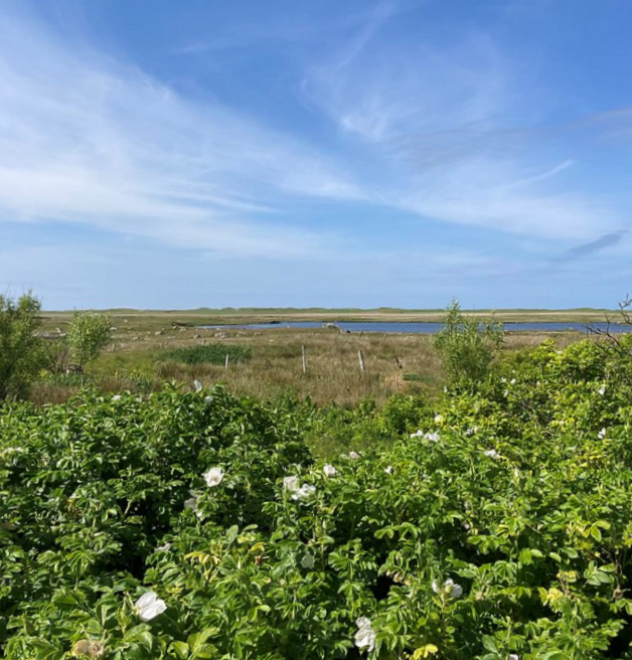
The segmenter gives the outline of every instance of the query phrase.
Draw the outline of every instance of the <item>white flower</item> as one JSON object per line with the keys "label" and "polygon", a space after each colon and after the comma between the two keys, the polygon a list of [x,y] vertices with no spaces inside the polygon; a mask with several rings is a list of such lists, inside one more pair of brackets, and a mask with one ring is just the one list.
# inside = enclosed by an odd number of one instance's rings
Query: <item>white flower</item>
{"label": "white flower", "polygon": [[513,385],[516,383],[516,379],[514,378],[513,377],[510,381],[510,384]]}
{"label": "white flower", "polygon": [[24,453],[24,450],[25,451],[23,447],[8,447],[0,451],[0,456],[4,456],[8,455],[12,453]]}
{"label": "white flower", "polygon": [[463,593],[463,589],[461,585],[452,583],[452,580],[447,580],[445,584],[446,588],[449,588],[449,595],[453,598],[459,598]]}
{"label": "white flower", "polygon": [[324,474],[328,477],[332,477],[336,475],[337,471],[335,467],[329,464],[326,464],[323,469]]}
{"label": "white flower", "polygon": [[356,460],[360,458],[360,454],[355,452],[356,451],[351,451],[349,454],[349,458],[353,460]]}
{"label": "white flower", "polygon": [[440,588],[436,580],[433,580],[432,585],[432,590],[437,594],[443,593],[453,598],[459,598],[463,593],[463,589],[460,584],[455,584],[452,579],[447,579]]}
{"label": "white flower", "polygon": [[423,435],[423,438],[430,441],[434,442],[438,442],[440,437],[438,432],[431,432]]}
{"label": "white flower", "polygon": [[122,397],[121,396],[120,394],[116,394],[111,397],[111,401],[116,402],[116,401],[120,401]]}
{"label": "white flower", "polygon": [[149,621],[165,611],[167,608],[166,604],[163,600],[158,598],[157,594],[153,591],[149,591],[139,598],[134,605],[136,611],[142,621]]}
{"label": "white flower", "polygon": [[465,431],[465,435],[468,436],[468,437],[473,435],[478,432],[478,428],[475,424],[475,426],[470,427]]}
{"label": "white flower", "polygon": [[306,569],[311,570],[314,566],[314,556],[312,555],[308,552],[306,552],[306,554],[302,557],[301,562],[301,566]]}
{"label": "white flower", "polygon": [[600,432],[598,434],[598,438],[600,439],[604,439],[606,435],[606,428],[602,428]]}
{"label": "white flower", "polygon": [[360,649],[367,648],[369,653],[374,650],[376,635],[372,627],[371,620],[365,617],[361,617],[356,620],[356,624],[358,628],[358,631],[355,636],[354,641],[356,646]]}
{"label": "white flower", "polygon": [[196,392],[198,392],[198,393],[202,391],[203,387],[200,381],[198,380],[194,380],[193,384],[195,388]]}
{"label": "white flower", "polygon": [[389,475],[393,473],[394,469],[391,465],[384,469],[385,473],[389,474]]}
{"label": "white flower", "polygon": [[484,451],[484,455],[495,459],[500,458],[500,456],[496,450],[495,449],[492,449]]}
{"label": "white flower", "polygon": [[294,476],[288,476],[283,479],[283,489],[293,492],[299,490],[300,486],[300,481],[298,477]]}
{"label": "white flower", "polygon": [[602,397],[605,394],[606,388],[604,384],[598,391],[598,392]]}
{"label": "white flower", "polygon": [[508,659],[509,660],[520,660],[520,656],[517,654],[509,654]]}
{"label": "white flower", "polygon": [[291,498],[296,501],[300,500],[304,500],[310,498],[316,491],[316,489],[313,485],[305,484],[299,488],[296,492],[292,494]]}
{"label": "white flower", "polygon": [[156,548],[156,552],[165,552],[171,549],[171,545],[170,543],[166,543],[163,545],[159,546]]}
{"label": "white flower", "polygon": [[422,430],[418,430],[414,433],[410,434],[410,438],[421,437],[423,437],[424,433]]}
{"label": "white flower", "polygon": [[206,482],[207,486],[212,487],[219,485],[223,479],[224,473],[221,469],[216,467],[217,468],[212,468],[206,473],[203,476]]}
{"label": "white flower", "polygon": [[443,415],[439,414],[436,414],[434,418],[434,422],[437,424],[441,424],[444,420],[444,419]]}
{"label": "white flower", "polygon": [[197,516],[199,517],[203,516],[201,512],[197,510],[197,503],[198,499],[193,490],[191,490],[190,493],[192,497],[184,501],[184,508],[189,509],[196,513]]}
{"label": "white flower", "polygon": [[205,397],[204,400],[207,403],[211,403],[213,401],[213,397],[209,395]]}

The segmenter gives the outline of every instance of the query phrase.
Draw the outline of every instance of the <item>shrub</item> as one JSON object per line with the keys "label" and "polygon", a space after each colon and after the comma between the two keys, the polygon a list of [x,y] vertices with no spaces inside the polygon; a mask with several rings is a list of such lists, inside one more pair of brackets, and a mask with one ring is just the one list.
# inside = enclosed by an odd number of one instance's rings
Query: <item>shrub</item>
{"label": "shrub", "polygon": [[435,335],[434,345],[440,355],[449,381],[454,384],[458,383],[472,385],[484,380],[490,375],[497,351],[503,341],[503,323],[481,322],[476,319],[463,316],[458,301],[454,299],[446,313],[443,329]]}
{"label": "shrub", "polygon": [[39,316],[41,306],[39,301],[29,293],[20,297],[17,302],[0,294],[0,400],[14,400],[26,397],[31,384],[47,361],[44,342],[36,333],[41,323]]}
{"label": "shrub", "polygon": [[164,359],[179,362],[190,365],[205,364],[224,365],[227,354],[230,362],[234,362],[249,359],[251,355],[251,346],[235,346],[220,344],[213,344],[211,345],[201,345],[177,349],[170,351],[165,354]]}
{"label": "shrub", "polygon": [[67,338],[75,362],[82,367],[97,358],[99,353],[109,342],[111,338],[110,320],[105,314],[84,313],[75,315],[69,325]]}
{"label": "shrub", "polygon": [[[432,412],[422,401],[399,396],[378,412],[370,401],[352,411],[331,411],[331,422],[373,434],[367,419],[381,420],[389,429],[407,429],[386,451],[366,450],[328,457],[327,466],[311,458],[300,438],[305,416],[318,413],[299,401],[278,407],[228,396],[223,389],[183,394],[172,388],[146,397],[126,394],[106,398],[89,393],[65,406],[11,405],[0,418],[0,656],[16,660],[65,660],[74,656],[114,660],[189,660],[200,659],[251,660],[366,659],[371,660],[588,660],[629,659],[632,634],[632,490],[631,387],[604,382],[586,347],[560,353],[547,343],[533,352],[532,366],[493,380],[483,391],[452,390]],[[139,600],[161,606],[145,617],[134,604]]]}

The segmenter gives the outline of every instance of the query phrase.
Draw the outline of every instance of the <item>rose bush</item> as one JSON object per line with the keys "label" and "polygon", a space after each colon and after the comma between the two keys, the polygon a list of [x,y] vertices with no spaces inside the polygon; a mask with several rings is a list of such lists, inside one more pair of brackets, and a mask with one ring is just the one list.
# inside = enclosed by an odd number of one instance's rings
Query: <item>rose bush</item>
{"label": "rose bush", "polygon": [[127,660],[218,658],[237,659],[379,658],[469,660],[568,660],[632,658],[632,558],[632,390],[614,377],[613,364],[598,365],[592,349],[578,344],[562,354],[549,343],[501,367],[497,378],[475,391],[453,390],[430,412],[412,406],[408,418],[398,418],[399,439],[390,447],[331,456],[316,462],[302,441],[300,410],[232,398],[222,390],[184,394],[173,388],[142,398],[126,395],[115,401],[90,392],[65,406],[7,405],[0,420],[0,649],[10,660],[56,660],[91,657]]}

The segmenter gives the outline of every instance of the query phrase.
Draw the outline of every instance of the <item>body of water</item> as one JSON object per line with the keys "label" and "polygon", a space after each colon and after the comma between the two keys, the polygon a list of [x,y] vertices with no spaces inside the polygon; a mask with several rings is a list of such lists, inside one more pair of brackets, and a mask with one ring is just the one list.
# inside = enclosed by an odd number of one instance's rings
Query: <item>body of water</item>
{"label": "body of water", "polygon": [[[390,333],[410,333],[433,334],[439,331],[444,327],[444,323],[410,322],[336,322],[335,326],[342,331],[348,331],[352,333],[365,332]],[[631,332],[632,328],[628,326],[602,323],[584,324],[580,323],[548,322],[533,322],[529,323],[504,323],[505,332],[551,332],[574,331],[587,334],[587,326],[604,331],[609,328],[611,333]],[[232,329],[257,330],[286,329],[321,329],[328,326],[321,322],[282,322],[260,324],[209,326],[200,326],[207,329],[215,329],[219,330]]]}

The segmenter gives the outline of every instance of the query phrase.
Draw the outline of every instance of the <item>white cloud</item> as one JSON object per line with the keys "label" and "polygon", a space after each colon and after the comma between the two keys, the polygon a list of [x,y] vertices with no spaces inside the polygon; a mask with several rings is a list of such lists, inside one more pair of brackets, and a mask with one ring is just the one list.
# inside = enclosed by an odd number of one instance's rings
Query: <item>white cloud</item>
{"label": "white cloud", "polygon": [[215,104],[201,106],[189,103],[140,71],[75,44],[68,45],[28,17],[7,13],[0,24],[0,211],[5,219],[20,221],[66,221],[162,240],[176,245],[273,256],[295,256],[316,250],[335,239],[305,230],[284,227],[270,217],[287,196],[296,195],[328,199],[354,199],[362,196],[348,174],[335,162],[302,141],[262,127],[256,121]]}
{"label": "white cloud", "polygon": [[[428,34],[420,35],[417,42],[383,43],[373,49],[366,45],[364,35],[373,33],[375,23],[368,21],[365,31],[359,31],[358,42],[362,47],[354,50],[352,59],[334,53],[328,63],[313,68],[303,87],[311,103],[322,110],[343,133],[363,141],[384,164],[374,188],[374,200],[419,214],[428,219],[550,239],[589,239],[595,235],[621,227],[625,221],[610,202],[591,191],[590,186],[577,187],[577,178],[565,176],[577,165],[571,135],[548,128],[544,111],[538,111],[540,103],[536,72],[513,60],[489,35],[473,32],[463,34],[459,42],[435,43]],[[550,99],[541,105],[550,108]]]}
{"label": "white cloud", "polygon": [[314,104],[318,106],[343,129],[371,141],[387,140],[417,130],[438,131],[490,120],[502,104],[502,89],[507,73],[503,69],[502,60],[492,41],[484,34],[472,34],[456,47],[441,49],[410,40],[394,44],[386,42],[374,48],[366,48],[366,33],[371,34],[377,29],[373,19],[358,38],[358,47],[353,49],[353,58],[347,55],[348,47],[324,65],[313,68],[305,85],[306,92]]}
{"label": "white cloud", "polygon": [[426,217],[545,239],[574,239],[591,238],[594,233],[617,227],[617,214],[607,203],[578,192],[551,191],[537,187],[569,167],[567,161],[542,173],[526,172],[526,165],[521,167],[510,161],[497,161],[472,155],[443,169],[435,170],[418,177],[416,189],[393,196],[393,202]]}
{"label": "white cloud", "polygon": [[[361,233],[343,243],[344,215],[338,235],[293,221],[293,212],[305,199],[354,202],[412,212],[426,220],[477,227],[543,239],[585,241],[625,226],[614,210],[587,189],[579,191],[571,176],[581,165],[572,149],[538,128],[537,87],[529,110],[524,112],[525,90],[532,83],[489,35],[463,32],[461,40],[422,39],[406,30],[382,35],[393,21],[407,21],[409,6],[389,0],[375,4],[331,29],[339,48],[330,48],[327,58],[311,65],[303,88],[312,106],[320,109],[339,130],[345,155],[332,156],[294,136],[267,128],[251,118],[215,103],[202,105],[190,102],[136,68],[57,36],[23,14],[5,12],[0,27],[0,217],[18,222],[62,221],[155,240],[168,246],[201,248],[229,254],[282,258],[349,256],[366,248]],[[325,27],[303,23],[322,38]]]}

